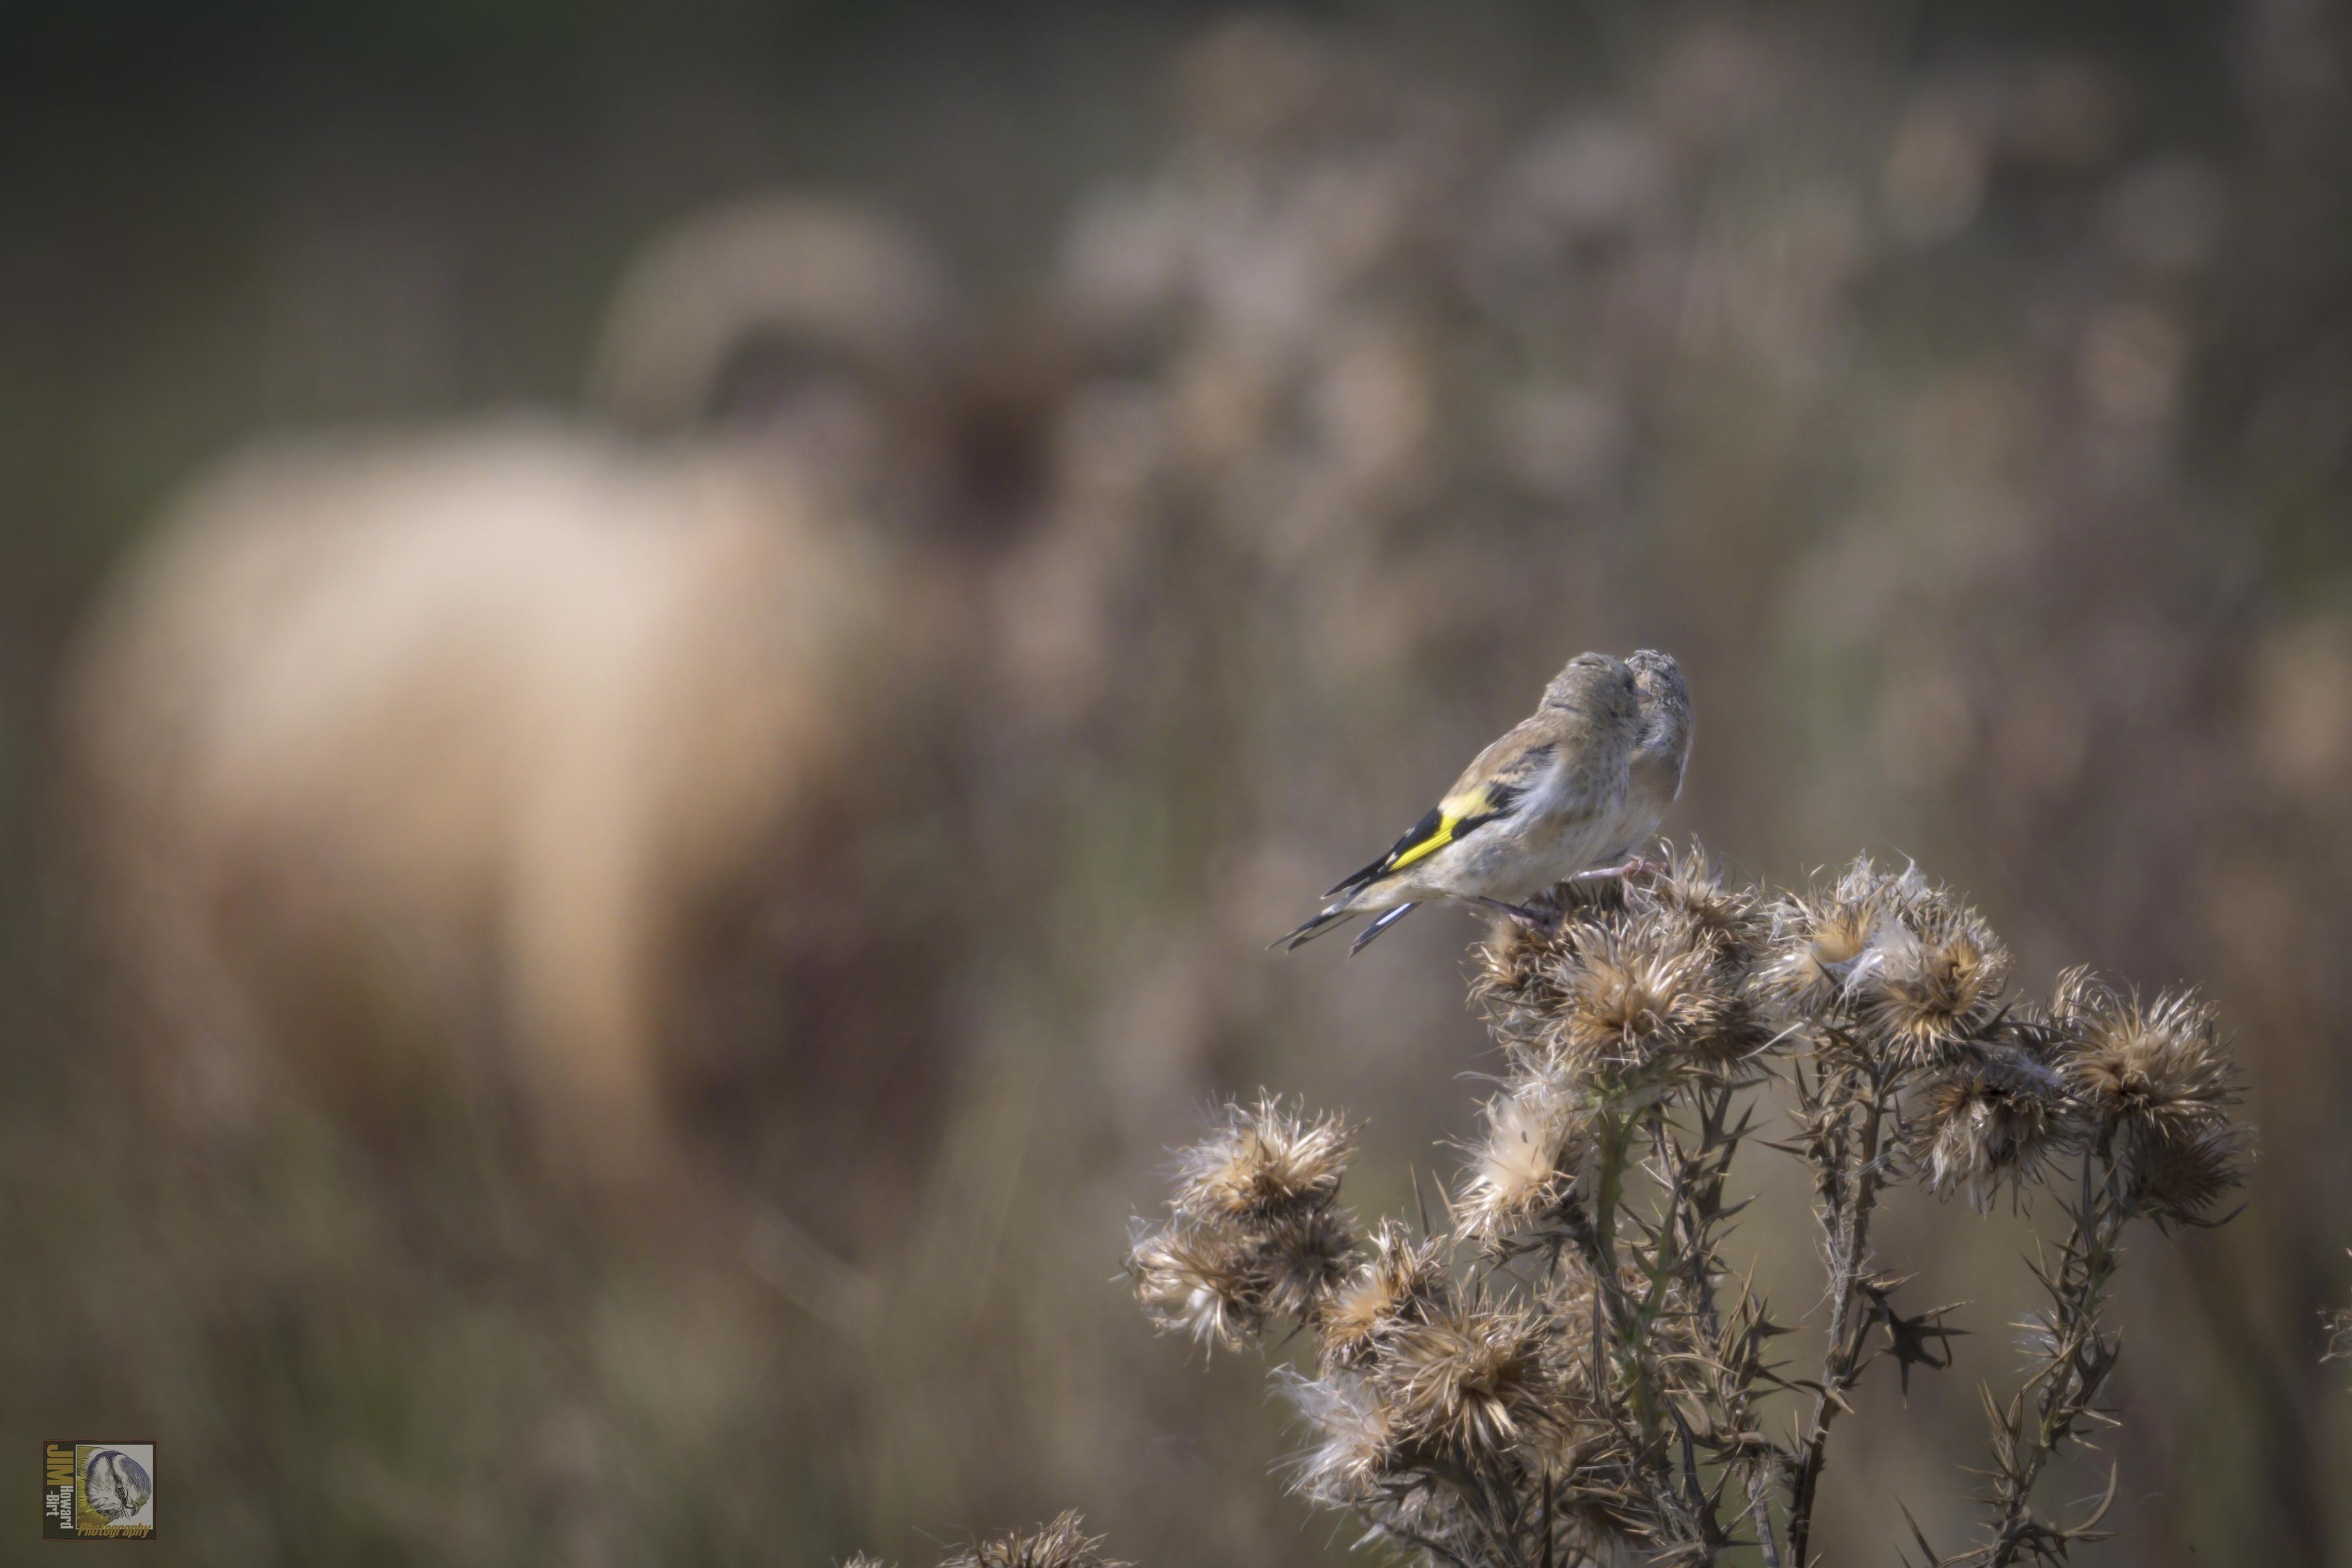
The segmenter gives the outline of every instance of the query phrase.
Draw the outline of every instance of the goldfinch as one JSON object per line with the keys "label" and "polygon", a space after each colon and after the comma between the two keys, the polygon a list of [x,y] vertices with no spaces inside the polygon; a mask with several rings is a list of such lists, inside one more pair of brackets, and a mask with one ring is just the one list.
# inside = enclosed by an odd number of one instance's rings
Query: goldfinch
{"label": "goldfinch", "polygon": [[1654,831],[1679,789],[1691,731],[1689,703],[1678,666],[1669,655],[1643,650],[1628,662],[1596,653],[1579,653],[1549,684],[1536,712],[1479,754],[1439,802],[1386,853],[1328,890],[1333,903],[1275,944],[1293,948],[1360,914],[1377,916],[1349,949],[1356,953],[1420,903],[1444,898],[1479,903],[1529,920],[1539,919],[1523,903],[1571,877],[1614,865]]}
{"label": "goldfinch", "polygon": [[1620,855],[1654,835],[1665,813],[1678,797],[1691,746],[1694,723],[1687,686],[1677,661],[1672,655],[1654,650],[1639,650],[1625,661],[1634,674],[1642,727],[1629,770],[1627,809],[1634,829]]}

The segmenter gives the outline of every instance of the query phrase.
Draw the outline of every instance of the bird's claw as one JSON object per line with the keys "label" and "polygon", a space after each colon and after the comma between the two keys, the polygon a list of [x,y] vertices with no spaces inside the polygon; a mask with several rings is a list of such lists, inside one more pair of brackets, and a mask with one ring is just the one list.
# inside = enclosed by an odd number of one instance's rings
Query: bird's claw
{"label": "bird's claw", "polygon": [[1569,880],[1573,883],[1596,883],[1612,880],[1630,882],[1635,876],[1655,879],[1665,874],[1667,867],[1638,855],[1612,865],[1572,873]]}
{"label": "bird's claw", "polygon": [[1491,897],[1480,896],[1475,901],[1502,913],[1532,930],[1548,931],[1554,929],[1558,924],[1557,916]]}

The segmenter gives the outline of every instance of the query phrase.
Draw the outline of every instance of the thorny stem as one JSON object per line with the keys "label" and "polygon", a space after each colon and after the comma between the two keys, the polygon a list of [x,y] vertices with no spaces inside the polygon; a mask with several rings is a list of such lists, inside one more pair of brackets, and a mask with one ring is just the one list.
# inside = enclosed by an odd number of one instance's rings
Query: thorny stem
{"label": "thorny stem", "polygon": [[1766,1467],[1759,1463],[1749,1465],[1747,1479],[1749,1500],[1749,1517],[1756,1531],[1764,1568],[1784,1568],[1773,1523],[1770,1501],[1770,1479]]}
{"label": "thorny stem", "polygon": [[[1702,1186],[1691,1191],[1675,1216],[1675,1240],[1688,1260],[1687,1280],[1697,1306],[1698,1320],[1710,1343],[1720,1342],[1721,1319],[1716,1293],[1716,1270],[1711,1249],[1705,1244],[1706,1228],[1718,1211],[1721,1186],[1740,1134],[1736,1128],[1730,1133],[1724,1155]],[[1783,1568],[1771,1511],[1769,1474],[1764,1464],[1751,1461],[1744,1465],[1749,1519],[1756,1532],[1765,1568]],[[1720,1129],[1727,1122],[1734,1091],[1727,1085],[1713,1089],[1714,1104],[1699,1108],[1703,1125]],[[1685,1157],[1671,1129],[1662,1117],[1657,1127],[1660,1159],[1680,1168]]]}
{"label": "thorny stem", "polygon": [[1829,1428],[1854,1381],[1867,1337],[1868,1319],[1857,1314],[1864,1262],[1868,1254],[1868,1232],[1880,1179],[1879,1151],[1884,1122],[1893,1098],[1885,1067],[1874,1063],[1869,1069],[1870,1094],[1862,1117],[1860,1155],[1842,1171],[1821,1216],[1832,1253],[1831,1311],[1820,1388],[1803,1441],[1790,1504],[1790,1552],[1796,1568],[1807,1565],[1812,1511],[1825,1459]]}
{"label": "thorny stem", "polygon": [[[1451,1489],[1465,1506],[1465,1520],[1484,1537],[1485,1544],[1477,1559],[1480,1563],[1502,1563],[1516,1557],[1505,1511],[1492,1489],[1491,1478],[1468,1466],[1451,1460],[1432,1465],[1431,1472]],[[1415,1544],[1430,1544],[1392,1525],[1383,1527],[1412,1539]],[[1471,1565],[1454,1552],[1444,1552],[1449,1560],[1467,1568]]]}
{"label": "thorny stem", "polygon": [[[2097,1342],[2105,1291],[2119,1261],[2118,1241],[2127,1217],[2116,1198],[2110,1153],[2105,1142],[2083,1159],[2080,1198],[2055,1277],[2043,1276],[2053,1298],[2045,1364],[2029,1379],[2011,1407],[2011,1419],[2017,1442],[1997,1468],[1994,1496],[2001,1514],[1985,1561],[1992,1568],[2005,1568],[2028,1553],[2034,1533],[2031,1490],[2050,1459],[2071,1439],[2075,1423],[2087,1412],[2112,1361],[2112,1350],[2103,1353]],[[2036,1390],[2034,1423],[2026,1430],[2021,1418],[2025,1394]]]}
{"label": "thorny stem", "polygon": [[1623,1200],[1624,1175],[1630,1158],[1633,1129],[1628,1120],[1613,1114],[1603,1117],[1601,1126],[1599,1189],[1592,1206],[1599,1292],[1609,1310],[1611,1333],[1621,1372],[1627,1379],[1645,1451],[1654,1447],[1661,1434],[1662,1420],[1640,1353],[1646,1341],[1646,1322],[1622,1289],[1616,1243],[1618,1210]]}
{"label": "thorny stem", "polygon": [[1441,1543],[1415,1532],[1401,1525],[1391,1524],[1381,1527],[1387,1534],[1422,1551],[1433,1558],[1441,1559],[1457,1568],[1470,1568],[1469,1564],[1460,1556]]}
{"label": "thorny stem", "polygon": [[[1651,1354],[1651,1328],[1666,1308],[1666,1286],[1688,1223],[1691,1197],[1682,1161],[1664,1155],[1670,1146],[1662,1108],[1654,1105],[1630,1114],[1612,1112],[1601,1118],[1599,1128],[1600,1176],[1593,1200],[1593,1260],[1598,1295],[1608,1319],[1610,1349],[1623,1381],[1638,1427],[1644,1480],[1663,1520],[1688,1514],[1695,1527],[1706,1504],[1704,1496],[1678,1495],[1665,1437],[1666,1410]],[[1625,1199],[1625,1176],[1633,1162],[1634,1140],[1645,1125],[1662,1151],[1664,1217],[1654,1235],[1654,1252],[1644,1258],[1635,1244],[1635,1265],[1647,1282],[1638,1300],[1627,1290],[1620,1268],[1618,1217]]]}

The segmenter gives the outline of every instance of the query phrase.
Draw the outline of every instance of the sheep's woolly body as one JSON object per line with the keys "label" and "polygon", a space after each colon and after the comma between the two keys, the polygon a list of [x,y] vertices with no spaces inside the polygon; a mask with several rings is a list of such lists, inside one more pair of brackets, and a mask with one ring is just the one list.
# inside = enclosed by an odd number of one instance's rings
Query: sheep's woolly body
{"label": "sheep's woolly body", "polygon": [[[131,979],[174,1025],[156,1066],[173,1105],[236,1105],[252,1080],[315,1032],[280,1019],[281,998],[384,988],[373,977],[336,973],[379,953],[404,964],[399,993],[439,1035],[455,1030],[486,978],[517,1045],[520,1087],[572,1174],[626,1181],[675,1162],[655,1074],[657,1033],[677,986],[677,940],[850,766],[876,674],[849,653],[872,645],[884,604],[882,564],[833,498],[786,471],[692,447],[625,452],[575,431],[523,422],[436,437],[324,442],[249,456],[199,490],[153,539],[94,624],[70,697],[91,841],[103,855],[104,912]],[[364,1080],[383,1063],[304,1061],[299,1075]],[[480,952],[493,955],[488,977],[466,972]]]}

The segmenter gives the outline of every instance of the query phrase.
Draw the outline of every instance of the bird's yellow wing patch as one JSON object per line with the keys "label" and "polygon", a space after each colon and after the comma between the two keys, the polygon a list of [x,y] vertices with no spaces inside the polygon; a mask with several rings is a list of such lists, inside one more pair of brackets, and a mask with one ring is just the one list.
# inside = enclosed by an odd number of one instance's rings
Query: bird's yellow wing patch
{"label": "bird's yellow wing patch", "polygon": [[1493,787],[1483,785],[1443,800],[1392,849],[1383,870],[1383,873],[1405,868],[1454,841],[1464,832],[1493,819],[1508,801],[1497,802]]}
{"label": "bird's yellow wing patch", "polygon": [[1415,863],[1507,811],[1519,797],[1522,789],[1508,785],[1489,783],[1453,795],[1430,810],[1381,858],[1366,865],[1328,891],[1327,896],[1349,893]]}
{"label": "bird's yellow wing patch", "polygon": [[1408,836],[1408,842],[1393,850],[1383,870],[1395,871],[1412,864],[1454,841],[1461,818],[1454,813],[1442,811],[1433,813],[1436,821],[1427,831]]}

